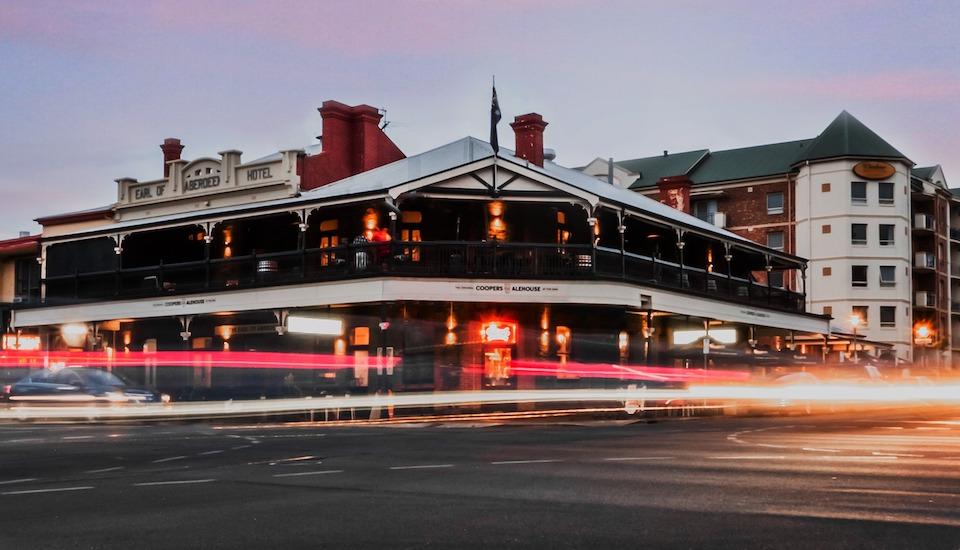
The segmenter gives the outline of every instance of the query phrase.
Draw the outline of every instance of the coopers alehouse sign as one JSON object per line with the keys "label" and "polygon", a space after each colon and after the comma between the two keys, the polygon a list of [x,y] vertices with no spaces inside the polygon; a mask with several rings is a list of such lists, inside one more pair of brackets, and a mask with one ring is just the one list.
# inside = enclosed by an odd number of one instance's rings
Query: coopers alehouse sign
{"label": "coopers alehouse sign", "polygon": [[[164,197],[167,182],[156,184],[146,184],[130,188],[132,200],[136,201],[156,199]],[[183,192],[186,193],[200,190],[204,190],[218,188],[221,183],[221,179],[220,175],[212,175],[210,176],[187,180],[183,184]],[[254,168],[247,171],[247,181],[256,181],[267,180],[273,177],[271,169],[268,165],[267,167]]]}

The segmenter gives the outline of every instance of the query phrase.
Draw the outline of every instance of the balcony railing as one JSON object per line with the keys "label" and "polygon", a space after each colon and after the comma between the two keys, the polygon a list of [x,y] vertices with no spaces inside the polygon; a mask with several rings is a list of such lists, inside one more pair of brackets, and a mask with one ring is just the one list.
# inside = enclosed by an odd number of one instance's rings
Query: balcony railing
{"label": "balcony railing", "polygon": [[47,277],[44,281],[46,291],[44,305],[57,305],[96,300],[159,296],[260,287],[308,282],[321,282],[380,276],[546,279],[606,279],[668,289],[677,289],[709,297],[793,312],[804,311],[804,295],[740,278],[612,249],[578,245],[441,242],[391,242],[354,245],[189,262]]}

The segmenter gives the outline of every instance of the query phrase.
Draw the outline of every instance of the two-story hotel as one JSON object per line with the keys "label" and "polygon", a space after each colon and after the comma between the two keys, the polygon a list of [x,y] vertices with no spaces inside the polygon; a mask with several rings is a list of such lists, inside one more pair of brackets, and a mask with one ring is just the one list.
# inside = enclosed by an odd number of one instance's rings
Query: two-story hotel
{"label": "two-story hotel", "polygon": [[[117,179],[117,202],[102,208],[39,218],[43,230],[39,245],[42,296],[37,304],[13,306],[10,331],[37,336],[44,350],[82,349],[116,354],[190,349],[198,353],[251,351],[316,353],[350,358],[349,367],[330,370],[241,369],[232,364],[142,368],[144,382],[169,389],[262,383],[265,377],[312,391],[430,390],[552,387],[628,377],[649,365],[714,368],[725,358],[747,365],[761,360],[790,363],[795,338],[829,334],[828,317],[806,312],[807,261],[784,250],[768,247],[644,196],[554,163],[542,146],[546,123],[538,114],[519,115],[512,124],[517,150],[494,152],[489,143],[468,137],[407,158],[380,128],[377,109],[328,101],[322,106],[322,145],[246,161],[239,150],[223,150],[217,157],[181,158],[183,144],[173,138],[163,141],[162,179]],[[770,283],[784,277],[798,282],[788,289]]]}

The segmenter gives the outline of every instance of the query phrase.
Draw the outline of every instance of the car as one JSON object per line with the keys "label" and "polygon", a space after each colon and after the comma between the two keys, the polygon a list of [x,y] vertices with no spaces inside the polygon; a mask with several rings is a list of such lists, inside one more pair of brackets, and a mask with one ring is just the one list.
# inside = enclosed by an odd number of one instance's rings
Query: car
{"label": "car", "polygon": [[171,401],[168,395],[133,386],[121,377],[105,370],[89,367],[69,366],[57,369],[46,369],[29,375],[16,383],[3,387],[3,399],[11,405],[50,404],[66,405],[73,404],[115,405],[165,403]]}

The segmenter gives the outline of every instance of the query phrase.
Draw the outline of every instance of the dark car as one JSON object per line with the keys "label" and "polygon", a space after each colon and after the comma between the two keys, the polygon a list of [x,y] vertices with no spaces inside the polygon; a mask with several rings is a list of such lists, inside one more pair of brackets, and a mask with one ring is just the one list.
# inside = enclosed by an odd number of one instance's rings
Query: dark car
{"label": "dark car", "polygon": [[3,399],[13,405],[48,404],[107,404],[111,405],[159,403],[169,402],[169,396],[145,389],[134,387],[119,376],[101,369],[82,367],[66,367],[59,369],[36,372],[9,386],[4,387]]}

